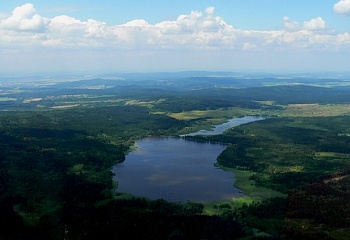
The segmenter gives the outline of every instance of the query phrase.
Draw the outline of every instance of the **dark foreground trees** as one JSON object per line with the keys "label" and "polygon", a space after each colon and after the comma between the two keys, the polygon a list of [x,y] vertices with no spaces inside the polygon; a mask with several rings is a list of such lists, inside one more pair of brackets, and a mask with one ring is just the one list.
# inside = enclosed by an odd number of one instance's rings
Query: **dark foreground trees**
{"label": "dark foreground trees", "polygon": [[[133,198],[126,200],[117,200],[111,171],[112,166],[124,160],[124,155],[135,136],[140,136],[146,132],[150,134],[159,134],[181,126],[181,122],[159,115],[150,115],[144,108],[132,107],[120,108],[111,107],[96,109],[81,109],[69,111],[17,112],[0,114],[0,239],[12,240],[33,238],[49,240],[76,239],[204,239],[238,239],[245,234],[242,225],[231,219],[226,219],[216,216],[207,216],[202,214],[203,204],[190,202],[186,204],[170,203],[163,200],[152,201],[139,198]],[[108,124],[101,124],[106,121],[100,117],[108,118]]]}

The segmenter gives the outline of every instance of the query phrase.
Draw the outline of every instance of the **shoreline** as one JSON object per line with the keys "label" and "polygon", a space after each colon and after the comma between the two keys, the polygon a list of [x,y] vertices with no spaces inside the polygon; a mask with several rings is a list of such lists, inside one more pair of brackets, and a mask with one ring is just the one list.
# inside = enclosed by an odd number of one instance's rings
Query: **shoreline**
{"label": "shoreline", "polygon": [[[217,163],[216,162],[215,166],[226,171],[230,171],[234,173],[234,187],[235,187],[240,190],[246,196],[242,198],[250,198],[253,200],[261,200],[269,198],[278,197],[285,197],[288,195],[268,188],[259,187],[255,186],[255,181],[250,179],[250,178],[254,173],[248,170],[242,170],[231,168],[226,167]],[[237,198],[233,200],[236,200],[240,198]]]}

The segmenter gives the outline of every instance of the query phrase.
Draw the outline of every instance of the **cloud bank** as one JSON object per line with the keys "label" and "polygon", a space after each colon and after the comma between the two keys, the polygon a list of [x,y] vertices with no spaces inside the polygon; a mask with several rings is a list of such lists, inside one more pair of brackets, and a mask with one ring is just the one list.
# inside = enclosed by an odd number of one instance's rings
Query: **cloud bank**
{"label": "cloud bank", "polygon": [[[253,30],[240,29],[228,23],[222,17],[215,15],[215,8],[211,6],[201,11],[193,11],[176,17],[172,20],[151,24],[144,19],[136,19],[117,26],[93,19],[83,20],[66,15],[58,15],[49,18],[42,15],[36,10],[33,4],[28,3],[15,8],[11,13],[0,13],[0,74],[6,72],[16,73],[37,72],[82,72],[129,71],[136,71],[208,70],[222,70],[243,69],[254,70],[260,69],[267,70],[295,69],[318,70],[348,70],[350,66],[348,61],[350,50],[350,32],[337,32],[329,26],[322,17],[316,16],[303,22],[299,22],[286,16],[281,19],[280,26],[273,30]],[[346,14],[348,0],[344,0],[333,6],[342,15]]]}
{"label": "cloud bank", "polygon": [[[244,50],[278,48],[312,48],[333,49],[348,48],[350,44],[350,38],[349,33],[340,33],[336,34],[328,28],[324,20],[320,16],[301,23],[294,21],[285,16],[282,20],[282,28],[274,31],[259,31],[238,29],[227,23],[219,16],[215,16],[215,7],[209,7],[203,11],[193,11],[188,14],[180,15],[176,20],[160,22],[156,24],[149,24],[145,19],[136,19],[121,25],[112,25],[92,19],[84,21],[65,15],[48,18],[39,15],[32,4],[28,3],[14,9],[11,14],[3,15],[0,19],[0,43],[2,48],[11,47],[21,48],[30,46],[37,47],[82,48],[106,48],[129,49],[133,48],[142,49],[174,49],[178,48],[189,49],[201,49],[216,50],[235,49]],[[334,5],[334,11],[340,14],[350,14],[350,0],[342,0]]]}

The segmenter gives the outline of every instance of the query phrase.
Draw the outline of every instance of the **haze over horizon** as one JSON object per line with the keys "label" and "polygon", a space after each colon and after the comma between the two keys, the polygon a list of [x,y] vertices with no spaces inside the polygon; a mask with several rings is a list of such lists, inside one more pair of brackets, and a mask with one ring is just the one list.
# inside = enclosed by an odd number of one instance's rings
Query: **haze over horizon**
{"label": "haze over horizon", "polygon": [[277,0],[236,0],[208,1],[210,0],[184,2],[174,0],[164,1],[156,0],[151,2],[136,0],[131,0],[127,2],[104,0],[96,2],[76,1],[49,1],[32,0],[31,2],[16,0],[2,2],[0,8],[0,75],[5,73],[68,72],[135,72],[205,70],[213,71],[350,71],[350,0],[317,1],[313,0],[303,1]]}

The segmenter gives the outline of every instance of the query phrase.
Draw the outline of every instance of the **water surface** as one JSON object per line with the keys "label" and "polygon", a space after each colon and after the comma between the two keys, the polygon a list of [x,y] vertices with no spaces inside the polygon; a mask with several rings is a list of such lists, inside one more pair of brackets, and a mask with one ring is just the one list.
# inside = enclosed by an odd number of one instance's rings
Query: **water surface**
{"label": "water surface", "polygon": [[[226,149],[226,145],[191,141],[180,138],[171,138],[173,137],[159,138],[145,138],[138,141],[135,144],[136,149],[128,154],[124,162],[117,165],[112,169],[115,174],[114,180],[118,182],[117,192],[128,193],[137,196],[146,197],[154,200],[162,198],[169,201],[178,202],[194,201],[205,202],[221,201],[243,196],[240,190],[234,187],[234,173],[225,171],[214,166],[217,158],[222,151]],[[235,118],[223,124],[217,125],[211,130],[202,130],[195,133],[187,134],[187,136],[201,135],[211,135],[220,134],[229,128],[243,124],[265,119],[261,117],[248,116],[241,118]]]}
{"label": "water surface", "polygon": [[234,176],[233,172],[228,172],[214,166],[217,156],[227,147],[224,145],[190,141],[180,138],[146,138],[136,142],[136,149],[128,154],[124,162],[115,166],[112,171],[116,174],[114,178],[118,183],[117,191],[150,198],[151,199],[157,199],[162,198],[169,201],[178,202],[194,201],[205,202],[224,200],[229,200],[232,198],[242,196],[239,189],[234,187]]}
{"label": "water surface", "polygon": [[233,127],[248,123],[256,121],[264,120],[266,118],[255,116],[244,116],[246,117],[239,118],[235,118],[231,119],[225,123],[219,125],[215,125],[211,130],[200,130],[200,131],[188,134],[182,135],[180,136],[187,136],[206,135],[216,135],[221,134],[228,129]]}

